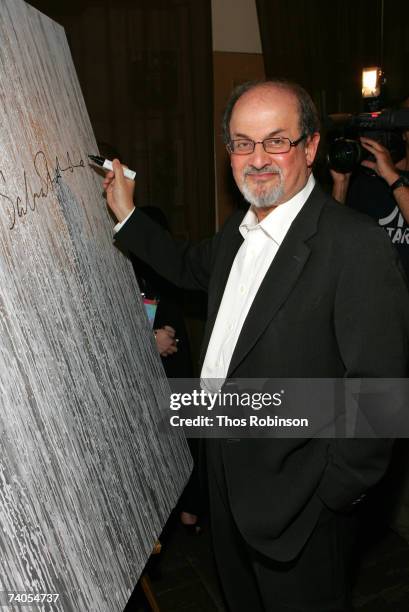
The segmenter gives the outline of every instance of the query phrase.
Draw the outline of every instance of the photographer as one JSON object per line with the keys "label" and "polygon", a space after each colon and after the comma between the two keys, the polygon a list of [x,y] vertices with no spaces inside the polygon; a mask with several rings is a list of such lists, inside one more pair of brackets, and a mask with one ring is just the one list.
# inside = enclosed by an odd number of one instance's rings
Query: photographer
{"label": "photographer", "polygon": [[[368,137],[360,137],[361,144],[376,159],[373,161],[365,160],[360,163],[369,171],[362,171],[353,176],[349,173],[344,174],[331,169],[333,184],[332,196],[337,200],[373,217],[381,226],[385,227],[392,242],[398,251],[406,273],[409,279],[409,130],[403,132],[403,138],[405,142],[405,156],[395,164],[388,149],[378,142]],[[409,96],[401,106],[409,109]]]}

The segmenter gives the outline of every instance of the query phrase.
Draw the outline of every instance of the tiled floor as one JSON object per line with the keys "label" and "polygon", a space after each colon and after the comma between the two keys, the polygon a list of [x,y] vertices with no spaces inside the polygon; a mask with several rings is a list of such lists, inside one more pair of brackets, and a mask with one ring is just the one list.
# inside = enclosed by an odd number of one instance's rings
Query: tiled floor
{"label": "tiled floor", "polygon": [[[170,521],[169,527],[163,541],[163,548],[159,557],[150,564],[149,573],[161,612],[225,612],[213,562],[208,528],[199,536],[190,535],[175,521]],[[364,538],[361,547],[361,557],[354,594],[355,612],[409,612],[409,544],[389,529],[376,530],[371,526]],[[150,609],[140,592],[137,588],[124,612],[144,612]]]}

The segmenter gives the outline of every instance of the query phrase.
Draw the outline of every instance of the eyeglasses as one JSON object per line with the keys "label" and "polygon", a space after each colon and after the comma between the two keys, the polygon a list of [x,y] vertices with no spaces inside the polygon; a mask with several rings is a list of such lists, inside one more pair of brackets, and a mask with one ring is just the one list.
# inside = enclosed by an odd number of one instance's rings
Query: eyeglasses
{"label": "eyeglasses", "polygon": [[256,144],[262,144],[265,152],[271,154],[281,154],[288,153],[292,147],[296,146],[307,137],[304,133],[299,139],[292,141],[290,139],[283,137],[274,137],[265,139],[265,140],[256,142],[250,139],[239,139],[231,140],[226,147],[231,154],[240,155],[248,155],[254,152]]}

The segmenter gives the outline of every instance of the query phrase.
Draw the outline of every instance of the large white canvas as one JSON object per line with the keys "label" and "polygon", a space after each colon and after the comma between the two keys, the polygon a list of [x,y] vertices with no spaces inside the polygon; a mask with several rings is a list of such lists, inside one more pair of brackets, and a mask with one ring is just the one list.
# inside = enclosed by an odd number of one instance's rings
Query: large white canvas
{"label": "large white canvas", "polygon": [[[161,429],[168,388],[129,261],[113,246],[112,226],[101,191],[101,180],[87,163],[87,154],[98,151],[63,29],[21,0],[0,0],[0,379],[0,589],[61,594],[53,610],[113,612],[122,610],[190,470],[185,442]],[[50,609],[36,604],[24,609]],[[7,603],[3,591],[0,603]]]}

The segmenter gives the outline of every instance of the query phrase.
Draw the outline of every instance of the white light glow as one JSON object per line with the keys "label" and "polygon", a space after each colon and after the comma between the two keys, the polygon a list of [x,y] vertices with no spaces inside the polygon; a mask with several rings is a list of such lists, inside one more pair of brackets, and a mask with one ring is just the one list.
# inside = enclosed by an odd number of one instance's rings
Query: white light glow
{"label": "white light glow", "polygon": [[380,79],[379,79],[381,72],[380,68],[376,67],[370,68],[364,68],[362,74],[362,95],[364,98],[369,97],[376,97],[380,95]]}

